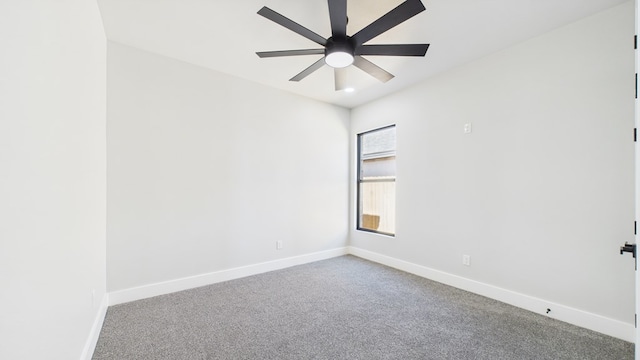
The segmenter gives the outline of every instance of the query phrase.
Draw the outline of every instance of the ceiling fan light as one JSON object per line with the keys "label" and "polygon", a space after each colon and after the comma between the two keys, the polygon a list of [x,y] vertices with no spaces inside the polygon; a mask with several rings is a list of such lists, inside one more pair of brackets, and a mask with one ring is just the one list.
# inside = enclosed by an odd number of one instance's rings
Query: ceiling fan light
{"label": "ceiling fan light", "polygon": [[336,68],[342,68],[346,67],[350,65],[354,62],[354,58],[352,54],[342,51],[333,51],[335,52],[328,53],[325,57],[325,63],[331,67]]}

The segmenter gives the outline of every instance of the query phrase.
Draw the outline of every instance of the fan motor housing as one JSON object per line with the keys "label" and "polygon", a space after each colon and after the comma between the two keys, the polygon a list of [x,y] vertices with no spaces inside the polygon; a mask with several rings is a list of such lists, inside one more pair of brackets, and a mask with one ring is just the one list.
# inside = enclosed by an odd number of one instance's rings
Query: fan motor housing
{"label": "fan motor housing", "polygon": [[325,50],[325,62],[330,66],[336,68],[340,68],[348,66],[352,64],[354,59],[354,46],[350,38],[339,38],[341,39],[328,38]]}

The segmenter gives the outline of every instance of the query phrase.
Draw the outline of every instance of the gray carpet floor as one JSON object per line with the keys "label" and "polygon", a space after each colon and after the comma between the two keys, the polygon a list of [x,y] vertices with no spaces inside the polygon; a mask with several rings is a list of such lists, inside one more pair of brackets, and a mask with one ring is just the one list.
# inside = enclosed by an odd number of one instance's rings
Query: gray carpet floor
{"label": "gray carpet floor", "polygon": [[610,359],[621,360],[634,358],[633,344],[561,322],[480,296],[351,256],[345,256],[180,292],[109,307],[93,359],[155,359],[447,359]]}

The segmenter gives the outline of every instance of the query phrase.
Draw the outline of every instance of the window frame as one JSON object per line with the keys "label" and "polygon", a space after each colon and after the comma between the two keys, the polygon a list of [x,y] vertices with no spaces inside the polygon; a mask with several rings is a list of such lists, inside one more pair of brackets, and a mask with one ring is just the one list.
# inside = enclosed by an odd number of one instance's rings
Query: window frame
{"label": "window frame", "polygon": [[[393,179],[387,179],[383,180],[379,179],[371,180],[363,180],[361,177],[362,153],[361,155],[362,147],[362,136],[375,132],[391,128],[396,128],[396,124],[392,124],[373,129],[356,134],[357,143],[356,146],[356,204],[356,230],[376,234],[392,237],[395,237],[395,232],[391,233],[364,228],[362,226],[362,220],[361,185],[362,183],[391,182],[395,183],[397,175],[394,175]],[[396,157],[396,150],[394,147],[393,156]]]}

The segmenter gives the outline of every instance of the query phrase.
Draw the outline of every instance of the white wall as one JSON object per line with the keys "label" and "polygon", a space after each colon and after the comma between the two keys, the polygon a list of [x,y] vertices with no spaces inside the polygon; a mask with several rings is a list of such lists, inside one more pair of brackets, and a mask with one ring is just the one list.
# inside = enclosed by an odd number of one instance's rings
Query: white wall
{"label": "white wall", "polygon": [[[108,289],[114,291],[346,246],[348,233],[349,110],[306,99],[182,62],[115,43],[108,42]],[[283,240],[283,250],[276,250],[276,240]]]}
{"label": "white wall", "polygon": [[[390,238],[352,230],[349,240],[354,247],[630,324],[634,318],[634,266],[631,256],[620,256],[617,249],[626,241],[633,241],[634,200],[633,126],[634,26],[633,1],[622,5],[448,72],[407,90],[352,110],[352,142],[357,133],[393,123],[397,123],[397,237]],[[462,266],[462,254],[471,255],[471,267]],[[463,125],[473,123],[473,133],[463,134]]]}
{"label": "white wall", "polygon": [[0,1],[0,280],[0,359],[79,359],[84,349],[95,320],[99,320],[106,283],[105,260],[106,202],[106,41],[97,4],[93,1],[70,0],[52,1]]}

